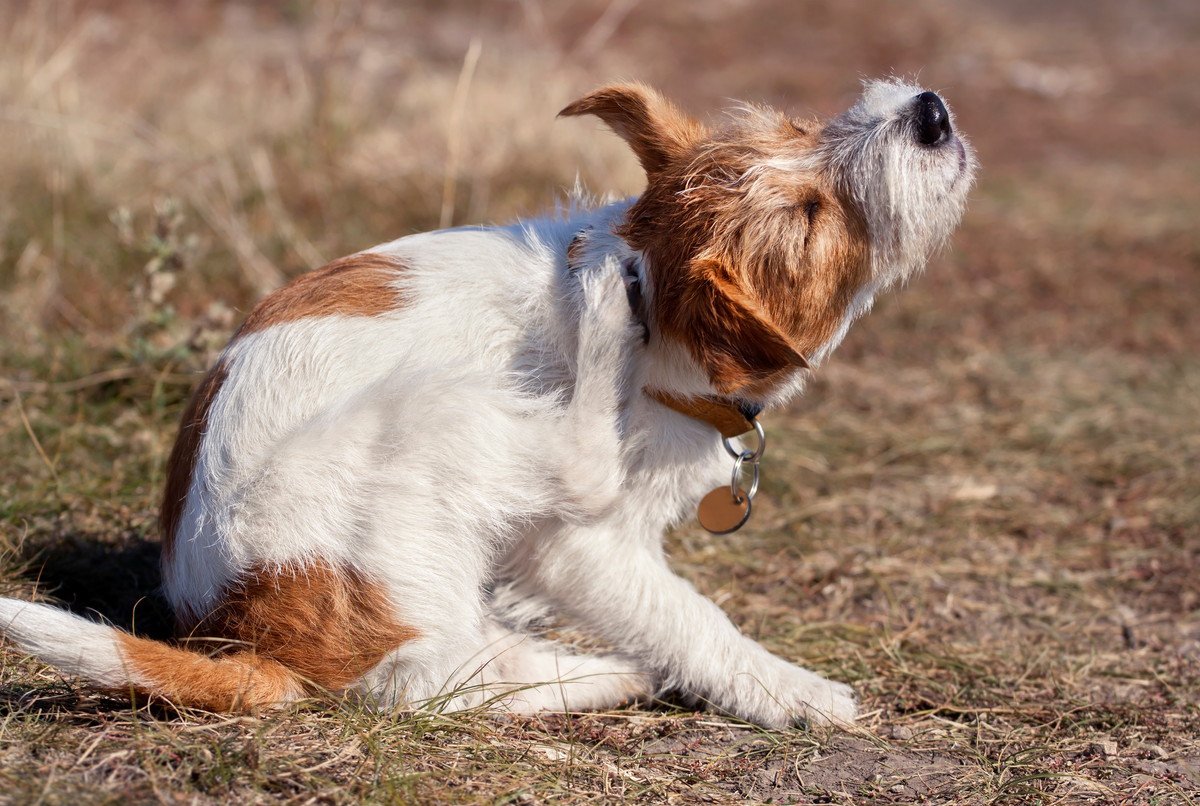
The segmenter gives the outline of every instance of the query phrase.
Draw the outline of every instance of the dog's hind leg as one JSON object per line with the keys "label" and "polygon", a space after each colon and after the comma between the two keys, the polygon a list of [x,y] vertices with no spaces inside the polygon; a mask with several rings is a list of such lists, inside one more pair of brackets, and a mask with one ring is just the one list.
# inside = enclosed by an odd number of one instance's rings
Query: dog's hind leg
{"label": "dog's hind leg", "polygon": [[580,272],[579,339],[575,370],[575,388],[563,421],[567,436],[561,443],[566,449],[562,455],[561,480],[567,495],[575,505],[575,512],[588,519],[608,509],[616,499],[624,479],[623,460],[623,437],[620,419],[623,400],[628,394],[633,351],[640,345],[642,329],[631,313],[619,267],[613,259]]}
{"label": "dog's hind leg", "polygon": [[486,642],[467,662],[463,670],[471,673],[459,683],[460,696],[450,701],[449,709],[479,705],[513,713],[568,712],[611,708],[649,697],[655,688],[652,679],[628,660],[614,655],[578,654],[555,642],[512,631],[497,624],[490,624],[486,631]]}

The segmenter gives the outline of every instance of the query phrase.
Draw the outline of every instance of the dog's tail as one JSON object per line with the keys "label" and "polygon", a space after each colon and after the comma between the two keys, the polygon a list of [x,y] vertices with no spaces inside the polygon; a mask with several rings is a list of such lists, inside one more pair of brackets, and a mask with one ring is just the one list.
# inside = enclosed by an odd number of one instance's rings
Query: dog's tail
{"label": "dog's tail", "polygon": [[178,705],[218,712],[243,711],[299,699],[306,695],[302,681],[291,670],[272,659],[241,651],[215,658],[160,642],[137,637],[110,626],[100,624],[51,606],[0,597],[0,634],[25,652],[65,672],[85,678],[94,685],[108,691],[160,696]]}

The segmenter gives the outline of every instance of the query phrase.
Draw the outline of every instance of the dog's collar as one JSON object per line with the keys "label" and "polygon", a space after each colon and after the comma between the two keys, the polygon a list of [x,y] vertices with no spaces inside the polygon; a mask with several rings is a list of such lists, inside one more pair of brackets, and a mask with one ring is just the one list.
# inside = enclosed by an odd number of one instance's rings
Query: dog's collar
{"label": "dog's collar", "polygon": [[645,388],[644,393],[654,401],[681,414],[706,423],[714,427],[724,439],[729,439],[754,430],[754,421],[763,408],[755,404],[709,395],[683,397],[658,389]]}

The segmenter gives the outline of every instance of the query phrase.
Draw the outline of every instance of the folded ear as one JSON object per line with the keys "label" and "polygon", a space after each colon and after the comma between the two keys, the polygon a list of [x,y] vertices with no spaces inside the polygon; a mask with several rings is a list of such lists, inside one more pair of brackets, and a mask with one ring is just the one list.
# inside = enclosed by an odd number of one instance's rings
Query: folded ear
{"label": "folded ear", "polygon": [[560,110],[559,116],[595,115],[629,143],[648,175],[660,172],[674,159],[686,153],[705,133],[704,126],[683,112],[652,88],[636,83],[605,85]]}
{"label": "folded ear", "polygon": [[773,380],[781,372],[808,367],[808,362],[792,345],[787,336],[769,319],[762,307],[747,294],[724,264],[710,259],[696,259],[689,266],[687,285],[680,288],[680,299],[659,301],[670,310],[661,309],[665,328],[685,342],[692,354],[708,373],[712,384],[721,394],[733,394]]}

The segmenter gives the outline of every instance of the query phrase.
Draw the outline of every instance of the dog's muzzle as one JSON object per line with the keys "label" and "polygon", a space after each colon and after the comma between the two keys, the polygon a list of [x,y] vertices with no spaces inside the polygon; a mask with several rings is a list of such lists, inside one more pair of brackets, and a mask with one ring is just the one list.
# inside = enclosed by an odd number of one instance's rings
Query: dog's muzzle
{"label": "dog's muzzle", "polygon": [[929,90],[914,97],[913,102],[915,106],[914,124],[916,139],[925,146],[939,145],[950,138],[952,131],[949,114],[943,102],[937,94]]}

